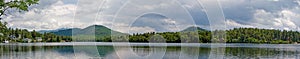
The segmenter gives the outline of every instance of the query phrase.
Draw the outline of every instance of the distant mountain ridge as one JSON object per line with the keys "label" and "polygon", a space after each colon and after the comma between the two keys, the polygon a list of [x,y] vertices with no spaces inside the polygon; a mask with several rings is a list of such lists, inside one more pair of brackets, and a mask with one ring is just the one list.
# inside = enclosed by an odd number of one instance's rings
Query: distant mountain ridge
{"label": "distant mountain ridge", "polygon": [[61,30],[53,32],[50,32],[55,34],[58,35],[65,36],[80,35],[89,35],[104,36],[110,36],[111,34],[111,32],[121,33],[122,32],[118,32],[110,29],[104,26],[100,25],[91,25],[93,26],[89,26],[87,27],[82,29],[76,28]]}
{"label": "distant mountain ridge", "polygon": [[[92,25],[90,26],[89,26],[85,28],[82,29],[78,28],[66,28],[54,30],[45,30],[39,31],[37,32],[44,33],[42,32],[57,34],[55,35],[65,36],[80,35],[90,35],[103,36],[107,36],[111,35],[111,32],[121,33],[122,32],[115,31],[102,25]],[[189,27],[181,31],[198,31],[196,30],[201,31],[209,31],[207,30],[199,27],[193,26],[191,27]]]}
{"label": "distant mountain ridge", "polygon": [[60,29],[50,30],[40,30],[36,32],[43,33],[47,33],[54,32],[62,30],[73,29],[71,28],[58,28]]}

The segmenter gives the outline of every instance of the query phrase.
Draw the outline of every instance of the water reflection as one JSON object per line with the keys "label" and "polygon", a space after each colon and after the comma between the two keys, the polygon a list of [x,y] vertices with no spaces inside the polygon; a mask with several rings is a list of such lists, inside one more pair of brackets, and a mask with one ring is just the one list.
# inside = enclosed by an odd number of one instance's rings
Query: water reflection
{"label": "water reflection", "polygon": [[[74,49],[72,45],[68,46],[30,46],[8,45],[0,45],[0,59],[116,59],[131,58],[136,57],[133,55],[129,54],[127,54],[131,52],[123,49],[133,48],[132,49],[132,53],[133,51],[137,57],[138,56],[140,56],[140,58],[147,58],[151,59],[156,58],[171,59],[177,59],[181,58],[190,59],[196,58],[197,59],[208,59],[210,54],[214,54],[217,56],[221,56],[216,53],[209,53],[214,49],[218,49],[215,47],[185,47],[173,46],[169,46],[165,49],[162,49],[165,47],[154,47],[142,46],[126,47],[122,46],[118,47],[121,49],[116,49],[112,46],[97,46],[98,53],[100,56],[95,57],[94,54],[95,52],[88,51],[84,50],[80,52],[74,52]],[[272,48],[252,47],[222,47],[225,48],[224,53],[224,58],[227,59],[279,59],[299,59],[300,57],[299,48]],[[76,46],[78,50],[78,47],[83,47],[79,49],[85,49],[89,47],[90,46]],[[161,57],[155,57],[159,55],[164,55]],[[185,57],[180,57],[180,56],[184,56]],[[119,54],[115,53],[118,52]],[[187,50],[182,50],[185,49]]]}
{"label": "water reflection", "polygon": [[67,47],[59,46],[0,46],[0,59],[75,59],[71,56],[75,56],[72,54],[72,50],[67,50],[71,48]]}

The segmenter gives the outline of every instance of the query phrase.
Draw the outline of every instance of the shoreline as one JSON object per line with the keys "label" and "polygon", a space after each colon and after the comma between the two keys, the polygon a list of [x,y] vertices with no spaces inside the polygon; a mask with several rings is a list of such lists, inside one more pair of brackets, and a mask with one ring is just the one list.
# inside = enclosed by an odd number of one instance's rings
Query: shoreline
{"label": "shoreline", "polygon": [[113,42],[115,43],[109,42],[65,42],[61,43],[57,42],[59,43],[0,43],[0,46],[76,46],[74,47],[79,46],[122,46],[126,47],[131,46],[150,46],[148,45],[159,47],[173,47],[171,46],[176,47],[243,47],[247,48],[248,47],[265,48],[295,48],[299,49],[300,48],[300,44],[261,44],[245,43],[150,43],[152,44],[146,43],[129,43],[129,44],[125,42]]}

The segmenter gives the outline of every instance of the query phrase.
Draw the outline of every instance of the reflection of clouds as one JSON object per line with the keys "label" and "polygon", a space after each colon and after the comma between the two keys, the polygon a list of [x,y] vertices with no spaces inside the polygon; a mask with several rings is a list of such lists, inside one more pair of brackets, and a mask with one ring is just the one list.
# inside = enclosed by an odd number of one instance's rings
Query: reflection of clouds
{"label": "reflection of clouds", "polygon": [[[197,59],[199,54],[198,55],[199,51],[195,51],[199,49],[198,47],[189,48],[185,48],[188,50],[181,51],[180,48],[173,48],[169,49],[162,47],[154,47],[150,48],[144,47],[132,47],[132,52],[128,51],[128,48],[131,48],[131,47],[122,47],[122,48],[115,50],[115,53],[109,54],[106,56],[105,57],[105,58],[110,59],[118,58],[133,59],[146,59],[144,58],[149,59],[179,59],[177,58],[182,57],[184,59],[195,59],[195,58]],[[207,56],[203,56],[201,57],[205,57]]]}
{"label": "reflection of clouds", "polygon": [[[153,48],[151,48],[147,47],[149,48],[143,47],[117,47],[120,49],[116,49],[115,52],[115,53],[110,54],[105,57],[106,58],[110,59],[113,58],[117,58],[132,59],[146,59],[144,58],[149,59],[162,59],[165,53],[166,48],[157,48],[159,47]],[[133,50],[128,50],[131,49]]]}
{"label": "reflection of clouds", "polygon": [[[114,58],[123,58],[127,59],[125,58],[130,59],[136,58],[137,57],[133,57],[137,55],[128,54],[133,52],[131,52],[126,49],[120,49],[116,50],[115,48],[115,53],[110,54],[105,57],[105,58],[109,59]],[[128,47],[127,46],[127,48],[128,48]]]}

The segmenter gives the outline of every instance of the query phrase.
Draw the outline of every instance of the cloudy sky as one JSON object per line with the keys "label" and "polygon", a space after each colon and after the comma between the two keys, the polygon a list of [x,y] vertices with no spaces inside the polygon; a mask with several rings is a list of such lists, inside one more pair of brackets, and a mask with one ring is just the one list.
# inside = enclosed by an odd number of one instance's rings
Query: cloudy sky
{"label": "cloudy sky", "polygon": [[[32,30],[51,30],[63,28],[83,28],[94,24],[103,25],[117,31],[124,32],[150,32],[155,31],[159,32],[168,31],[178,31],[190,26],[198,26],[206,29],[210,29],[210,25],[209,18],[207,15],[206,11],[208,11],[203,4],[218,3],[216,2],[208,2],[200,0],[200,3],[195,0],[87,0],[40,0],[39,4],[30,7],[29,11],[20,13],[16,12],[8,12],[10,14],[4,17],[4,21],[9,22],[8,26],[14,28],[20,28]],[[219,19],[220,21],[224,20],[226,24],[226,28],[230,29],[234,28],[243,27],[259,28],[272,29],[289,30],[300,31],[300,0],[219,0],[220,9],[224,15],[224,19]],[[211,7],[206,5],[207,8]]]}

